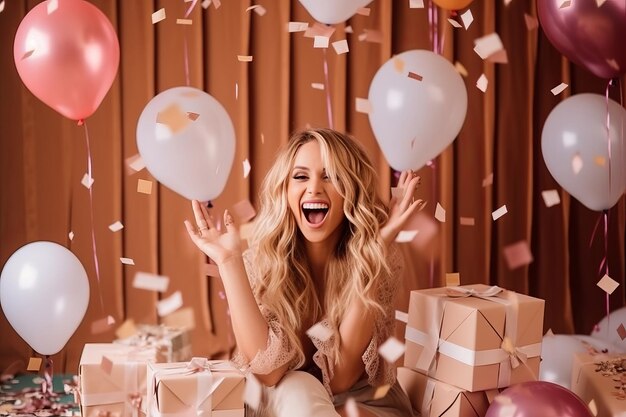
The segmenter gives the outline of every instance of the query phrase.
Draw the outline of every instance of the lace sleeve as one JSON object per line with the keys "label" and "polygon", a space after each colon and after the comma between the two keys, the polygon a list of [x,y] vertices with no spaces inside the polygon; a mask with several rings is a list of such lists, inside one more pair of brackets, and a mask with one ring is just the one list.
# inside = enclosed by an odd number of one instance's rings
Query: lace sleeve
{"label": "lace sleeve", "polygon": [[[231,360],[238,368],[245,372],[251,372],[257,374],[267,374],[289,362],[293,362],[296,356],[296,351],[290,344],[282,329],[277,317],[263,305],[259,303],[259,308],[267,323],[269,328],[268,338],[266,346],[263,350],[259,350],[255,356],[250,360],[241,352],[237,349],[234,356]],[[256,271],[252,263],[252,254],[251,250],[246,250],[243,255],[244,264],[250,283],[253,292],[256,298],[257,282],[258,278]]]}

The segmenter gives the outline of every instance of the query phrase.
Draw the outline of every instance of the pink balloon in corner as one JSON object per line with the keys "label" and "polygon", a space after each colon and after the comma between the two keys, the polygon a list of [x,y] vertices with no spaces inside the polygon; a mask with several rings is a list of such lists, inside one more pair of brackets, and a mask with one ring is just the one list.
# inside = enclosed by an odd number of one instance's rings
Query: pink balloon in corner
{"label": "pink balloon in corner", "polygon": [[120,59],[119,42],[115,31],[110,21],[97,7],[83,0],[59,0],[57,9],[48,11],[49,2],[41,2],[24,17],[18,28],[14,43],[14,61],[20,77],[28,89],[43,102],[64,116],[74,120],[82,120],[93,114],[103,100],[115,79]]}

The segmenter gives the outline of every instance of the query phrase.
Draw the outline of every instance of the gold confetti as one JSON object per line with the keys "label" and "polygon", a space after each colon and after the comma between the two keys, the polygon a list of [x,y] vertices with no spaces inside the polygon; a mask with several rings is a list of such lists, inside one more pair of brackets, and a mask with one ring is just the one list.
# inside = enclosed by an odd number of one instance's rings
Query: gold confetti
{"label": "gold confetti", "polygon": [[152,191],[152,181],[142,180],[144,179],[138,179],[137,188],[137,192],[150,195]]}
{"label": "gold confetti", "polygon": [[42,361],[42,358],[36,357],[31,357],[29,360],[27,367],[27,371],[32,371],[36,372],[40,370],[41,365]]}
{"label": "gold confetti", "polygon": [[166,17],[165,9],[163,8],[160,9],[152,14],[152,24],[155,24],[165,19]]}

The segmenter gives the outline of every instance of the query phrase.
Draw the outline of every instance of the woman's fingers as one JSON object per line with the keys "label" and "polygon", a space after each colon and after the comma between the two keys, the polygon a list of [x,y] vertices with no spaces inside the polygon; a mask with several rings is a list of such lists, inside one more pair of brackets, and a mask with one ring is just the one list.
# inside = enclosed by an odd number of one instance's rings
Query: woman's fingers
{"label": "woman's fingers", "polygon": [[228,210],[224,210],[223,221],[226,228],[226,231],[230,233],[236,233],[237,231],[233,218]]}
{"label": "woman's fingers", "polygon": [[205,215],[201,205],[197,200],[192,200],[192,206],[196,224],[198,228],[202,231],[204,229],[208,229],[209,225],[206,219],[205,220]]}
{"label": "woman's fingers", "polygon": [[188,220],[185,220],[184,223],[187,231],[190,237],[195,244],[197,242],[195,241],[199,238],[199,234],[193,226]]}
{"label": "woman's fingers", "polygon": [[207,206],[203,204],[199,204],[204,218],[207,223],[207,224],[210,229],[215,229],[215,225],[212,217],[208,210]]}
{"label": "woman's fingers", "polygon": [[398,186],[400,187],[404,186],[404,184],[408,175],[408,171],[402,171],[399,178],[398,182]]}

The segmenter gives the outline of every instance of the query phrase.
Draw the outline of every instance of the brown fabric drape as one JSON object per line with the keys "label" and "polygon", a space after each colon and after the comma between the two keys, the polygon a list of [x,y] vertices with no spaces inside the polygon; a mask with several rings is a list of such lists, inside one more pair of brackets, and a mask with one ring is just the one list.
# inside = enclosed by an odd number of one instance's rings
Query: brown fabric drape
{"label": "brown fabric drape", "polygon": [[[181,0],[135,1],[93,0],[117,28],[121,49],[121,63],[116,81],[96,113],[87,120],[94,174],[93,205],[80,181],[87,168],[86,130],[59,115],[35,98],[22,83],[12,62],[13,40],[20,21],[38,0],[8,0],[0,17],[0,134],[0,266],[21,246],[37,240],[55,241],[71,249],[82,262],[90,277],[91,299],[85,319],[65,348],[55,358],[55,370],[76,372],[83,343],[112,341],[115,332],[91,334],[91,322],[112,314],[118,324],[129,318],[142,323],[157,323],[156,301],[181,290],[185,304],[194,311],[193,349],[196,356],[225,357],[231,353],[234,345],[220,279],[204,276],[206,260],[187,238],[182,220],[192,218],[189,202],[163,186],[155,186],[151,195],[137,193],[137,179],[154,180],[146,170],[131,174],[125,161],[137,153],[135,134],[137,120],[146,103],[156,94],[170,87],[185,85],[184,44],[188,47],[190,85],[208,92],[224,105],[233,121],[237,140],[235,161],[224,193],[213,202],[216,216],[243,199],[257,203],[257,192],[278,148],[292,131],[307,126],[328,126],[326,92],[312,88],[310,83],[323,83],[326,59],[333,127],[353,133],[364,145],[380,173],[380,192],[386,199],[394,178],[371,131],[366,114],[356,112],[354,99],[367,97],[369,85],[378,68],[394,54],[413,49],[432,49],[431,33],[443,42],[442,54],[452,62],[460,62],[467,70],[468,111],[464,126],[455,142],[429,166],[421,169],[420,197],[430,201],[419,224],[435,226],[437,234],[427,243],[420,240],[401,245],[407,264],[397,309],[406,310],[409,290],[445,284],[445,273],[459,271],[463,285],[482,281],[546,299],[545,328],[558,333],[587,333],[605,313],[604,294],[596,285],[604,248],[601,229],[589,245],[600,214],[587,209],[563,191],[561,204],[547,209],[540,191],[559,187],[545,167],[540,148],[542,125],[555,105],[569,95],[585,92],[604,94],[606,82],[569,63],[552,46],[539,29],[526,29],[524,13],[536,16],[535,2],[475,0],[471,6],[475,21],[469,29],[453,29],[447,21],[448,13],[439,9],[436,29],[429,22],[427,9],[408,9],[408,1],[373,0],[370,16],[357,15],[337,28],[330,42],[347,38],[350,52],[339,56],[332,50],[313,49],[311,38],[285,31],[288,21],[314,21],[298,1],[232,0],[204,9],[198,4],[191,15],[193,26],[176,25],[189,5]],[[608,259],[612,277],[621,284],[610,298],[612,310],[625,305],[625,253],[626,203],[623,197],[610,212]],[[1,315],[0,320],[0,370],[17,361],[24,363],[34,353]],[[485,62],[473,52],[474,39],[496,31],[508,52],[508,65]],[[534,259],[530,265],[509,271],[502,254],[503,247],[523,239],[529,242]],[[172,279],[167,293],[159,294],[133,288],[132,281],[137,270],[165,275]],[[91,206],[93,210],[100,280],[96,279],[91,240]],[[381,31],[382,42],[359,41],[358,37],[365,29]],[[432,222],[437,201],[448,211],[446,223]],[[152,26],[149,15],[164,6],[168,19]],[[505,203],[509,213],[494,223],[490,213]],[[610,88],[610,97],[619,102],[625,80]],[[483,72],[490,81],[485,94],[474,86]],[[262,17],[245,9],[254,4],[262,4],[268,12]],[[571,86],[556,97],[549,90],[563,81]],[[247,158],[253,166],[249,178],[244,178],[242,164]],[[107,227],[119,219],[125,228],[113,234]],[[459,225],[459,217],[474,217],[474,226]],[[121,265],[119,257],[134,258],[135,266]],[[253,55],[253,62],[239,62],[236,55]],[[483,180],[492,174],[494,182],[483,186]]]}

